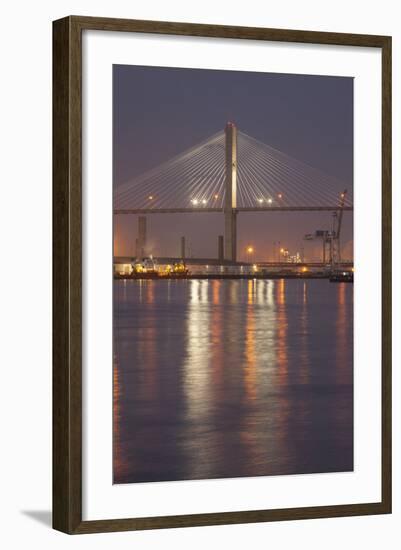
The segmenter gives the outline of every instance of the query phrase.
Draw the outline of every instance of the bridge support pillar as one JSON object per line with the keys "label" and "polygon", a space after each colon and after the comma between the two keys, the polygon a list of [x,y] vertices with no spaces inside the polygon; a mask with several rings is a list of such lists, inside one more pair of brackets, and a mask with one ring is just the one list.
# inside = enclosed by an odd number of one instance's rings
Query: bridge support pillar
{"label": "bridge support pillar", "polygon": [[220,261],[224,261],[224,237],[223,235],[219,235],[218,238],[218,260]]}
{"label": "bridge support pillar", "polygon": [[237,261],[237,212],[232,209],[230,210],[226,210],[224,214],[225,218],[225,224],[224,247],[224,259],[232,261]]}
{"label": "bridge support pillar", "polygon": [[232,122],[228,122],[225,129],[225,193],[224,214],[225,218],[224,253],[225,260],[236,261],[237,252],[236,235],[237,214],[236,210],[237,204],[237,128]]}
{"label": "bridge support pillar", "polygon": [[182,236],[181,239],[181,259],[185,260],[186,248],[185,236]]}
{"label": "bridge support pillar", "polygon": [[146,254],[147,227],[147,220],[145,216],[138,216],[138,237],[136,241],[136,258],[143,258]]}

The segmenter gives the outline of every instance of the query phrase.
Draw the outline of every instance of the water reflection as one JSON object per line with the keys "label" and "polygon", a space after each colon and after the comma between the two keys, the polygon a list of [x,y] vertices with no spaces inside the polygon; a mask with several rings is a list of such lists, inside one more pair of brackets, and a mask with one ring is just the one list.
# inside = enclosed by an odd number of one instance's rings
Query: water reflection
{"label": "water reflection", "polygon": [[121,435],[120,431],[121,421],[121,415],[120,411],[121,407],[120,403],[121,401],[121,391],[119,379],[119,367],[116,355],[114,355],[113,360],[113,455],[114,473],[119,472],[123,473],[125,471],[124,454],[121,444]]}
{"label": "water reflection", "polygon": [[[209,337],[210,333],[209,323],[210,317],[210,309],[208,305],[208,291],[209,283],[205,280],[191,280],[190,285],[190,294],[185,330],[187,335],[186,342],[187,353],[183,368],[184,374],[184,392],[186,403],[186,421],[191,427],[191,436],[188,440],[188,431],[183,432],[184,439],[183,446],[187,461],[191,465],[190,478],[196,478],[207,477],[208,471],[208,464],[204,457],[205,452],[204,429],[210,422],[212,389],[211,385],[210,350],[211,342]],[[211,436],[213,438],[213,433],[209,433],[209,445]]]}
{"label": "water reflection", "polygon": [[251,286],[254,281],[248,281],[248,306],[246,310],[245,336],[245,350],[244,373],[244,379],[246,398],[253,401],[256,397],[256,349],[255,308],[250,306],[253,304],[253,294]]}
{"label": "water reflection", "polygon": [[287,320],[286,295],[285,293],[286,283],[286,279],[279,279],[277,287],[277,294],[276,298],[277,306],[277,321],[276,325],[277,335],[276,337],[277,341],[277,362],[278,372],[281,379],[281,383],[285,383],[288,372],[288,360],[287,353],[288,349],[287,334],[288,329]]}
{"label": "water reflection", "polygon": [[353,466],[352,437],[352,285],[336,285],[323,281],[239,280],[116,281],[114,296],[114,479],[116,483],[320,472],[350,470]]}
{"label": "water reflection", "polygon": [[310,360],[309,353],[309,348],[310,344],[309,339],[308,310],[307,303],[307,282],[303,280],[303,287],[302,292],[303,296],[301,312],[300,317],[300,364],[300,383],[307,384],[309,381],[309,364]]}

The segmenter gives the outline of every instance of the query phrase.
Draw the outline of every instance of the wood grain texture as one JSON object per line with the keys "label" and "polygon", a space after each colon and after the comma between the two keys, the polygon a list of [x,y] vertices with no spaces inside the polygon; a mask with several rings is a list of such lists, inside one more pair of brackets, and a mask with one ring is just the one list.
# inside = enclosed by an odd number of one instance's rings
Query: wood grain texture
{"label": "wood grain texture", "polygon": [[69,18],[54,22],[53,33],[53,527],[64,532],[72,533],[81,522],[81,456],[82,434],[81,424],[82,388],[81,343],[82,329],[81,289],[82,285],[81,266],[81,236],[82,232],[81,217],[81,104],[80,33]]}
{"label": "wood grain texture", "polygon": [[392,106],[392,44],[391,37],[386,37],[382,46],[382,501],[389,514],[392,509],[392,373],[392,295],[391,291],[392,279],[392,253],[391,249],[392,241]]}
{"label": "wood grain texture", "polygon": [[[53,22],[53,528],[71,534],[260,522],[390,513],[391,509],[391,37],[380,36],[314,32],[308,31],[190,24],[72,16]],[[91,521],[82,521],[82,259],[81,126],[81,81],[82,31],[86,29],[189,36],[278,41],[382,48],[382,224],[382,489],[382,501],[376,503],[220,513]]]}
{"label": "wood grain texture", "polygon": [[382,47],[383,43],[387,37],[372,35],[350,34],[330,32],[323,32],[299,30],[277,29],[236,26],[227,26],[159,21],[137,20],[92,17],[70,16],[71,21],[82,29],[128,32],[204,37],[261,40],[338,45],[363,46],[368,47]]}

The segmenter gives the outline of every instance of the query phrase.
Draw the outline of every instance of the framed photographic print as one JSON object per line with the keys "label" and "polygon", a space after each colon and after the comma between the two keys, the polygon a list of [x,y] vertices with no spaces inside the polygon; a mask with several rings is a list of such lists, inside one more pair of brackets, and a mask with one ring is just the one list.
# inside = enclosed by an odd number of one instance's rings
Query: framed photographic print
{"label": "framed photographic print", "polygon": [[83,17],[72,16],[54,22],[53,109],[54,248],[53,527],[68,534],[391,513],[391,37]]}

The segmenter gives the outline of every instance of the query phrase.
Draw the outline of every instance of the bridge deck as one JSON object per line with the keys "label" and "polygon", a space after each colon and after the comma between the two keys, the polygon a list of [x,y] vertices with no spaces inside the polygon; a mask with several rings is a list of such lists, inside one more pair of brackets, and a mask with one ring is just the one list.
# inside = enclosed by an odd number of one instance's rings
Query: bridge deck
{"label": "bridge deck", "polygon": [[[287,269],[303,267],[314,268],[325,267],[328,263],[318,262],[303,262],[299,263],[281,262],[266,262],[268,261],[243,262],[239,261],[235,262],[213,258],[186,258],[185,263],[189,265],[232,266],[250,266],[255,263],[262,268],[280,268]],[[159,264],[173,264],[182,261],[182,258],[178,257],[157,257],[156,259]],[[126,264],[134,262],[137,259],[134,257],[114,257],[114,264]],[[353,267],[353,261],[345,260],[336,265]]]}
{"label": "bridge deck", "polygon": [[[124,209],[114,209],[114,215],[141,214],[164,214],[187,213],[220,213],[225,212],[223,208],[196,207],[192,208],[160,208]],[[336,211],[341,209],[337,204],[336,206],[284,206],[276,207],[272,206],[238,207],[232,210],[239,212],[264,212],[268,211],[273,212],[297,211],[300,212],[304,211],[308,212],[319,211]],[[341,210],[348,211],[353,211],[353,206],[345,206]]]}

